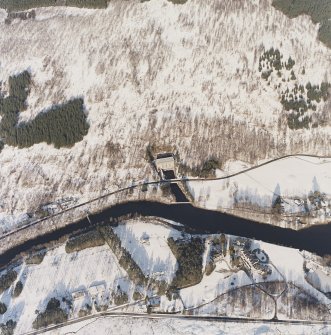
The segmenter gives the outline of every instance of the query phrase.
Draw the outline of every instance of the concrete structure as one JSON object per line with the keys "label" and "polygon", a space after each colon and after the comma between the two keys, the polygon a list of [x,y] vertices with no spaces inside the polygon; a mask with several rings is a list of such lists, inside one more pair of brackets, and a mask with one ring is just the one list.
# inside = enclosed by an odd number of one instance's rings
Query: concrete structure
{"label": "concrete structure", "polygon": [[304,205],[302,204],[304,203],[303,200],[299,199],[294,199],[294,203],[298,206]]}
{"label": "concrete structure", "polygon": [[146,301],[146,305],[150,307],[159,307],[161,303],[161,298],[159,296],[155,296],[153,297],[147,297]]}
{"label": "concrete structure", "polygon": [[159,172],[162,170],[175,170],[175,161],[173,156],[172,155],[168,157],[161,157],[156,159],[155,162],[156,167]]}
{"label": "concrete structure", "polygon": [[57,203],[58,205],[62,210],[67,209],[72,206],[76,204],[78,199],[76,198],[71,197],[68,197],[64,198],[57,200]]}
{"label": "concrete structure", "polygon": [[89,294],[91,298],[95,300],[98,299],[103,299],[105,294],[105,285],[103,284],[98,284],[96,285],[90,286],[88,289]]}
{"label": "concrete structure", "polygon": [[140,239],[140,243],[143,244],[150,245],[149,239],[149,235],[145,232],[144,232],[141,237]]}
{"label": "concrete structure", "polygon": [[254,250],[253,251],[254,255],[258,258],[261,263],[266,264],[269,262],[269,258],[267,254],[264,251],[260,249],[256,249]]}
{"label": "concrete structure", "polygon": [[261,264],[258,258],[245,249],[240,249],[239,251],[239,255],[241,259],[244,266],[250,271],[255,271],[259,274],[264,277],[270,274],[271,270],[268,266],[264,265]]}
{"label": "concrete structure", "polygon": [[59,211],[60,211],[61,208],[60,207],[57,203],[47,203],[49,204],[42,205],[41,209],[44,211],[46,211],[49,215],[54,214]]}
{"label": "concrete structure", "polygon": [[75,301],[81,299],[85,297],[87,293],[86,290],[82,289],[83,290],[77,290],[72,292],[71,295],[73,300]]}

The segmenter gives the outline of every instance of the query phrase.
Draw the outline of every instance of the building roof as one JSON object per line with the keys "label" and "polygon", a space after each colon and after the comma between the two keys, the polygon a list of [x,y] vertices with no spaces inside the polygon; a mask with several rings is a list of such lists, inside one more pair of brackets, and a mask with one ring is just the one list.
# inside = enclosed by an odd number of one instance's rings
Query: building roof
{"label": "building roof", "polygon": [[157,163],[170,162],[174,162],[174,157],[170,156],[172,157],[168,157],[158,158],[156,160]]}
{"label": "building roof", "polygon": [[74,291],[71,293],[73,299],[76,300],[80,298],[85,296],[87,292],[86,291],[85,289],[82,289]]}
{"label": "building roof", "polygon": [[98,285],[90,286],[88,289],[89,293],[93,295],[96,295],[104,293],[105,289],[105,288],[104,284],[96,284]]}
{"label": "building roof", "polygon": [[156,158],[158,159],[165,158],[173,157],[173,154],[171,153],[158,153]]}

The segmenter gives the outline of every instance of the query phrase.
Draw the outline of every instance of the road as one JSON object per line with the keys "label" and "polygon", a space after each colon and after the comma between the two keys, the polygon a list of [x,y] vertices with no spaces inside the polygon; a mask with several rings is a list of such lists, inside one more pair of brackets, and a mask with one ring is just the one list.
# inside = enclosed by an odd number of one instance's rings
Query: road
{"label": "road", "polygon": [[220,322],[245,323],[270,324],[278,325],[282,324],[289,325],[314,325],[318,326],[325,325],[331,326],[331,321],[318,321],[296,320],[257,319],[255,318],[239,318],[207,316],[195,316],[175,314],[164,314],[154,313],[150,314],[134,313],[122,313],[110,312],[104,311],[106,312],[101,312],[67,321],[67,322],[56,325],[52,325],[48,327],[33,331],[24,333],[19,335],[32,335],[43,334],[47,331],[55,330],[60,328],[78,323],[83,321],[101,318],[110,317],[142,318],[155,319],[171,319],[188,320],[197,321]]}
{"label": "road", "polygon": [[[100,200],[119,193],[145,185],[152,185],[164,183],[166,181],[151,181],[149,182],[142,182],[113,191],[100,196],[89,200],[54,214],[40,219],[27,224],[10,231],[0,236],[0,241],[6,237],[10,236],[16,233],[27,229],[32,226],[49,219],[55,218],[65,213]],[[235,176],[246,173],[253,170],[272,163],[276,161],[292,157],[297,157],[300,159],[304,157],[321,158],[331,158],[331,156],[323,156],[300,154],[292,154],[273,159],[263,163],[241,171],[221,177],[207,178],[177,178],[170,181],[171,183],[183,181],[195,181],[222,180],[234,177]]]}

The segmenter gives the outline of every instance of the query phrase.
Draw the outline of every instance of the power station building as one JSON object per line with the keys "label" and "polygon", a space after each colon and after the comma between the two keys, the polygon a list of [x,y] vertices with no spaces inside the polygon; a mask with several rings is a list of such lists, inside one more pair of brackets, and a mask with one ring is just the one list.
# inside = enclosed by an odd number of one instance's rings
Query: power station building
{"label": "power station building", "polygon": [[175,162],[174,158],[172,154],[159,154],[155,160],[155,165],[158,172],[161,172],[162,170],[167,171],[171,170],[174,171],[175,169]]}

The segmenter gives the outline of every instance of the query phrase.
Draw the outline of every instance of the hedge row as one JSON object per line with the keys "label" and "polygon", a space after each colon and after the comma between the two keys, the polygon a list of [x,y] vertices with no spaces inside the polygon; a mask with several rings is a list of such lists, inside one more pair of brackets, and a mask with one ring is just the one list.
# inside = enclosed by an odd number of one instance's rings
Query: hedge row
{"label": "hedge row", "polygon": [[122,245],[120,238],[116,235],[111,227],[107,226],[99,226],[98,229],[100,233],[107,243],[112,250],[115,255],[118,259],[119,263],[123,269],[127,272],[129,277],[134,283],[139,284],[147,284],[148,280],[140,268],[131,256],[131,255]]}
{"label": "hedge row", "polygon": [[105,245],[105,241],[98,231],[91,231],[71,238],[66,242],[65,249],[67,253],[70,253],[93,247]]}

